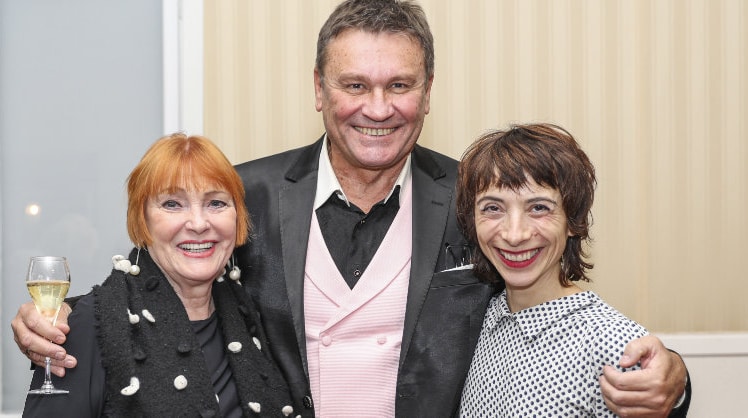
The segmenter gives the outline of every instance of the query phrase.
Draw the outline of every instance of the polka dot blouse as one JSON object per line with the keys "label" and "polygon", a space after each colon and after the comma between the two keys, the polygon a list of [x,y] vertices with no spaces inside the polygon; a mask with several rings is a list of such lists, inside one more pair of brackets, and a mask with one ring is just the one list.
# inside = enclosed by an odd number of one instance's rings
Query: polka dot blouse
{"label": "polka dot blouse", "polygon": [[647,334],[645,329],[604,302],[594,292],[582,292],[551,301],[514,313],[509,311],[505,291],[490,301],[462,396],[460,417],[565,417],[616,416],[605,406],[598,380],[604,365],[617,366],[627,342]]}

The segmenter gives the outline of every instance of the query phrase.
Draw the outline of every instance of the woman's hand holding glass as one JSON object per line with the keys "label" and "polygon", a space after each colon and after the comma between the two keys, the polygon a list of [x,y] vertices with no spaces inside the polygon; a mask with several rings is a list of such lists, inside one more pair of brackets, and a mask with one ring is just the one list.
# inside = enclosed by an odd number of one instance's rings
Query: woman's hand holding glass
{"label": "woman's hand holding glass", "polygon": [[[43,257],[31,257],[26,280],[26,284],[37,311],[54,325],[56,321],[61,306],[70,286],[70,274],[67,260],[63,257],[41,256]],[[52,383],[50,370],[51,362],[50,357],[45,357],[45,380],[40,389],[29,390],[29,394],[49,395],[54,394],[67,394],[67,390],[56,389]]]}

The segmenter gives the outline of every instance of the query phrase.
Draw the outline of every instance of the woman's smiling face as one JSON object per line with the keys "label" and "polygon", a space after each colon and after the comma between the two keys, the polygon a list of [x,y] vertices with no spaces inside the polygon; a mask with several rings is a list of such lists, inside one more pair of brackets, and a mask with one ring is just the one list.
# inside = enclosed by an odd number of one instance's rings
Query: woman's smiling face
{"label": "woman's smiling face", "polygon": [[180,284],[195,285],[213,280],[221,274],[235,246],[237,222],[236,208],[230,194],[222,190],[189,190],[179,189],[171,193],[166,193],[155,196],[148,201],[145,213],[147,227],[153,239],[148,250],[155,262],[170,279]]}
{"label": "woman's smiling face", "polygon": [[529,176],[527,184],[518,191],[507,188],[492,187],[476,196],[475,207],[475,224],[479,246],[486,257],[496,268],[505,281],[508,291],[559,285],[560,260],[566,245],[566,239],[570,235],[560,193],[556,189],[540,186]]}

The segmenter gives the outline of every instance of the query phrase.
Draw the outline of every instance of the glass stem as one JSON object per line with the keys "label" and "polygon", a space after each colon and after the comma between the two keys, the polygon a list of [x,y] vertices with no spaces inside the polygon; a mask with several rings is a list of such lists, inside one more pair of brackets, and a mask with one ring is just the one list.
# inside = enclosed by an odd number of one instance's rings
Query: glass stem
{"label": "glass stem", "polygon": [[51,379],[51,361],[50,357],[46,357],[45,360],[45,379],[41,389],[44,390],[51,390],[53,387]]}

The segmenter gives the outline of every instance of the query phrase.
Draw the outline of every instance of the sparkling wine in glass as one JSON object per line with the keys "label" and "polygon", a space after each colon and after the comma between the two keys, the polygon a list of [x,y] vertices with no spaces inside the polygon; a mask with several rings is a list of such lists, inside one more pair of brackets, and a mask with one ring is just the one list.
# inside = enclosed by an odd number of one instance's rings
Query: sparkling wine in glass
{"label": "sparkling wine in glass", "polygon": [[[46,256],[35,256],[30,259],[29,267],[26,279],[26,284],[32,299],[39,313],[55,324],[61,306],[70,286],[70,275],[68,263],[64,257]],[[48,356],[45,360],[45,380],[40,389],[29,390],[29,394],[51,395],[56,394],[67,394],[69,391],[55,388],[51,380],[50,365],[51,361]]]}

